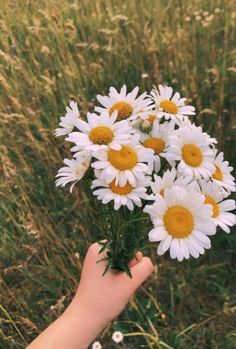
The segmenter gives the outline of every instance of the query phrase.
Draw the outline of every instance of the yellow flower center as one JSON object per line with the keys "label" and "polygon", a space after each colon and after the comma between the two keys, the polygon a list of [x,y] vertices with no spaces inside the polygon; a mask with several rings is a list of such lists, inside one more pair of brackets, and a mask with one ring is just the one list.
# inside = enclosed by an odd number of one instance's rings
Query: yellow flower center
{"label": "yellow flower center", "polygon": [[149,139],[144,140],[143,145],[144,147],[153,149],[154,150],[156,154],[158,154],[163,151],[165,147],[165,143],[161,138],[153,137],[151,138],[147,138]]}
{"label": "yellow flower center", "polygon": [[160,106],[163,110],[165,112],[172,114],[177,114],[178,110],[178,109],[177,105],[173,102],[169,100],[162,100],[160,104]]}
{"label": "yellow flower center", "polygon": [[126,170],[131,169],[137,164],[138,160],[137,156],[135,152],[131,147],[127,146],[122,146],[121,150],[117,151],[116,150],[110,149],[108,153],[108,161],[117,169],[122,171]]}
{"label": "yellow flower center", "polygon": [[212,217],[215,218],[219,215],[219,208],[217,203],[211,196],[205,195],[205,204],[210,204],[212,206],[213,210]]}
{"label": "yellow flower center", "polygon": [[157,118],[156,115],[149,115],[148,120],[152,125]]}
{"label": "yellow flower center", "polygon": [[97,126],[90,131],[88,136],[91,142],[102,145],[103,144],[108,144],[112,141],[114,136],[112,131],[110,128],[103,126]]}
{"label": "yellow flower center", "polygon": [[109,110],[109,115],[110,115],[115,111],[119,112],[118,113],[117,120],[121,120],[129,118],[132,114],[133,110],[133,108],[129,103],[122,101],[115,103]]}
{"label": "yellow flower center", "polygon": [[176,205],[171,207],[167,209],[166,213],[164,215],[164,223],[165,227],[169,234],[176,238],[184,238],[191,234],[194,226],[194,222],[193,217],[190,211],[187,209],[181,206]]}
{"label": "yellow flower center", "polygon": [[183,146],[182,151],[182,155],[184,162],[190,166],[194,167],[198,167],[202,162],[203,161],[203,157],[202,152],[200,148],[193,144],[187,144]]}
{"label": "yellow flower center", "polygon": [[161,189],[160,194],[163,198],[164,196],[164,189]]}
{"label": "yellow flower center", "polygon": [[223,174],[219,167],[215,165],[216,170],[215,171],[213,175],[211,176],[215,179],[221,181],[223,181]]}
{"label": "yellow flower center", "polygon": [[110,188],[112,191],[113,192],[117,194],[123,195],[127,195],[128,194],[133,190],[133,186],[128,182],[122,187],[118,185],[115,185],[115,180],[110,183]]}

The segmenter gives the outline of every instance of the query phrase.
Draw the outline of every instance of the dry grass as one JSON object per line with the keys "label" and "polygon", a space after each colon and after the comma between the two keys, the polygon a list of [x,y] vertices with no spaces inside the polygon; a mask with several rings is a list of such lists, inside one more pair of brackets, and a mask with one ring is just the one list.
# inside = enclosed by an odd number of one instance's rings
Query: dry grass
{"label": "dry grass", "polygon": [[[0,259],[1,263],[0,348],[24,348],[28,342],[60,313],[72,296],[78,282],[81,265],[87,246],[98,237],[90,224],[94,214],[89,208],[89,200],[83,189],[77,189],[72,196],[66,191],[54,189],[54,176],[66,152],[62,140],[54,140],[53,131],[70,97],[76,100],[84,111],[92,108],[97,93],[105,93],[110,85],[120,86],[124,83],[131,87],[137,84],[143,89],[150,89],[153,83],[165,82],[182,91],[196,107],[199,112],[196,121],[219,139],[219,149],[224,150],[228,160],[235,163],[232,147],[233,141],[235,109],[233,105],[235,74],[235,51],[233,47],[236,14],[233,1],[188,0],[148,0],[110,1],[65,0],[13,1],[8,0],[1,4],[0,24],[0,95],[2,180],[0,185],[1,197],[1,212]],[[220,231],[213,243],[213,249],[198,260],[178,264],[167,257],[157,260],[160,273],[145,285],[118,320],[101,337],[105,348],[114,348],[110,339],[112,329],[119,329],[128,334],[123,348],[151,348],[204,349],[233,348],[236,334],[234,325],[236,306],[233,287],[235,264],[235,238]],[[148,73],[148,78],[141,78],[142,73]]]}

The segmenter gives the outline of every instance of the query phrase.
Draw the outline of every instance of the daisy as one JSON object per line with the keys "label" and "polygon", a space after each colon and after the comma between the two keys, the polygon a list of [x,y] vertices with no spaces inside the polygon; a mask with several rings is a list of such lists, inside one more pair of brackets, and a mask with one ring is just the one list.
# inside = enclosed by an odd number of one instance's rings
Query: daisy
{"label": "daisy", "polygon": [[214,235],[216,231],[215,226],[211,218],[212,210],[211,206],[204,204],[204,196],[192,189],[188,191],[183,187],[174,186],[174,187],[165,190],[163,196],[157,195],[156,200],[153,205],[146,206],[144,211],[150,214],[154,227],[149,233],[149,240],[152,242],[160,241],[157,251],[157,255],[162,255],[170,248],[170,257],[174,259],[177,258],[180,262],[185,258],[187,259],[191,256],[198,258],[200,254],[203,254],[205,249],[209,249],[211,246],[210,238],[206,235]]}
{"label": "daisy", "polygon": [[164,192],[166,188],[171,188],[175,186],[185,187],[189,185],[191,181],[191,178],[187,177],[179,176],[178,178],[178,174],[175,168],[174,167],[170,170],[165,171],[162,177],[155,174],[154,175],[154,180],[150,184],[152,191],[154,195],[149,195],[149,199],[154,199],[155,194],[156,195],[164,195]]}
{"label": "daisy", "polygon": [[55,131],[55,135],[58,136],[66,135],[70,133],[73,129],[76,123],[79,119],[80,114],[78,108],[77,103],[73,101],[70,101],[69,106],[70,107],[66,107],[66,112],[65,116],[60,118],[61,122],[58,125],[62,127],[56,129]]}
{"label": "daisy", "polygon": [[173,132],[169,139],[169,147],[166,153],[166,158],[172,161],[179,161],[177,168],[180,173],[184,176],[191,177],[196,179],[200,179],[201,177],[208,180],[214,171],[213,159],[214,161],[214,153],[212,149],[211,149],[205,136],[200,129],[196,128],[181,127],[177,130]]}
{"label": "daisy", "polygon": [[119,184],[115,185],[115,180],[109,183],[107,183],[103,180],[99,178],[100,171],[95,171],[95,173],[98,178],[94,180],[91,187],[92,189],[101,187],[92,192],[97,198],[99,200],[104,204],[106,204],[111,201],[114,201],[114,209],[117,210],[122,206],[126,206],[131,212],[134,208],[134,204],[141,208],[142,204],[141,199],[147,199],[146,189],[150,185],[150,181],[149,177],[145,177],[145,180],[141,182],[137,181],[135,188],[128,181],[122,188]]}
{"label": "daisy", "polygon": [[100,113],[107,112],[111,115],[114,111],[118,111],[118,120],[128,119],[132,118],[133,119],[141,115],[151,108],[149,106],[152,102],[150,98],[146,98],[147,94],[146,92],[141,95],[137,98],[137,96],[139,89],[137,86],[131,92],[127,94],[127,89],[126,85],[123,85],[119,93],[114,87],[110,87],[109,92],[109,96],[105,96],[97,95],[97,99],[104,107],[96,107],[95,110]]}
{"label": "daisy", "polygon": [[236,224],[236,218],[235,214],[228,212],[234,210],[235,210],[235,201],[230,199],[226,200],[222,200],[225,198],[225,194],[223,191],[219,191],[219,187],[214,183],[209,181],[210,182],[201,182],[200,185],[201,191],[205,198],[205,203],[212,206],[212,218],[216,226],[218,226],[227,233],[230,233],[230,227]]}
{"label": "daisy", "polygon": [[92,345],[92,349],[102,349],[102,346],[100,342],[98,341],[94,342]]}
{"label": "daisy", "polygon": [[120,150],[122,144],[126,144],[129,140],[131,136],[132,129],[129,125],[128,121],[124,120],[116,123],[117,117],[117,112],[114,112],[110,117],[108,113],[104,113],[100,115],[96,115],[95,113],[88,113],[87,118],[88,122],[81,120],[77,120],[76,126],[81,132],[71,132],[66,140],[75,143],[76,147],[72,148],[72,151],[75,151],[85,149],[89,151],[96,151],[109,148],[116,150]]}
{"label": "daisy", "polygon": [[156,120],[153,124],[152,131],[148,134],[141,133],[140,136],[141,141],[144,147],[148,148],[153,149],[154,153],[153,161],[149,162],[149,166],[151,170],[151,171],[155,170],[155,172],[159,172],[161,163],[160,158],[161,157],[165,157],[165,152],[168,146],[169,138],[174,129],[175,125],[176,124],[172,121],[161,124]]}
{"label": "daisy", "polygon": [[177,91],[173,96],[173,91],[172,87],[164,86],[159,84],[159,90],[154,86],[153,90],[151,91],[151,95],[154,102],[158,111],[158,116],[163,117],[167,120],[171,118],[175,120],[181,120],[185,119],[186,115],[195,115],[195,109],[193,106],[185,105],[186,98],[181,98],[179,93]]}
{"label": "daisy", "polygon": [[67,183],[73,182],[73,183],[70,188],[70,192],[72,192],[74,186],[85,174],[90,164],[91,156],[87,151],[81,151],[78,156],[74,159],[68,160],[70,159],[64,159],[64,161],[63,161],[67,166],[60,168],[57,175],[55,176],[58,178],[55,183],[56,183],[57,188],[58,186],[65,187]]}
{"label": "daisy", "polygon": [[122,332],[118,331],[115,331],[112,336],[112,340],[116,343],[121,343],[123,340],[123,336]]}
{"label": "daisy", "polygon": [[150,110],[145,111],[147,112],[141,114],[139,118],[133,121],[135,122],[137,120],[139,121],[139,123],[143,121],[147,121],[152,125],[156,120],[160,120],[159,115],[158,117],[158,112],[155,108],[155,104],[153,104],[149,106]]}
{"label": "daisy", "polygon": [[106,182],[110,183],[115,179],[115,185],[124,186],[127,182],[134,187],[136,186],[138,180],[140,181],[144,180],[145,174],[151,173],[148,166],[145,162],[151,161],[153,157],[153,150],[143,147],[139,142],[139,135],[135,134],[130,142],[122,146],[121,150],[107,149],[94,154],[94,157],[98,159],[98,161],[95,161],[91,166],[96,169],[101,170],[100,178]]}
{"label": "daisy", "polygon": [[223,152],[222,152],[217,155],[216,156],[216,152],[215,151],[214,168],[214,172],[212,176],[212,181],[214,182],[221,187],[227,190],[228,191],[235,192],[235,182],[234,177],[229,173],[233,171],[233,167],[229,166],[229,165],[228,161],[224,161],[224,157]]}
{"label": "daisy", "polygon": [[201,126],[197,126],[193,123],[187,118],[185,120],[179,123],[179,126],[182,127],[188,127],[192,129],[198,129],[204,135],[206,140],[208,144],[208,145],[213,146],[218,143],[216,139],[217,138],[210,137],[210,135],[208,133],[204,132],[203,131]]}
{"label": "daisy", "polygon": [[153,124],[155,120],[158,120],[157,116],[154,114],[143,114],[142,116],[138,117],[134,120],[130,121],[131,126],[132,126],[135,131],[140,131],[144,133],[148,133],[152,130]]}

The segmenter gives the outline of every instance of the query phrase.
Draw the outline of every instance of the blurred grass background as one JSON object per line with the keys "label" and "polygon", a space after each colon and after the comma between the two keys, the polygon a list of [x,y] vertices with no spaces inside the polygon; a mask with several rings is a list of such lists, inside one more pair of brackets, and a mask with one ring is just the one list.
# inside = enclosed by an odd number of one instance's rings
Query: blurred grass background
{"label": "blurred grass background", "polygon": [[[219,140],[219,147],[232,164],[236,163],[233,145],[235,128],[235,72],[235,3],[231,0],[127,0],[59,0],[20,0],[1,0],[0,19],[0,105],[1,127],[1,210],[0,261],[1,265],[0,300],[0,348],[23,348],[44,328],[60,314],[73,295],[78,283],[83,257],[89,244],[97,239],[93,226],[96,222],[85,191],[78,187],[71,196],[67,190],[54,188],[54,177],[64,157],[69,156],[69,152],[62,139],[55,139],[53,134],[70,98],[77,100],[83,113],[93,108],[97,94],[106,93],[111,85],[119,87],[125,82],[130,89],[137,84],[144,90],[150,90],[153,84],[168,83],[188,97],[188,101],[196,106],[198,113],[194,120]],[[213,248],[199,259],[178,263],[170,260],[168,256],[157,258],[153,248],[153,257],[159,267],[158,274],[148,282],[130,302],[123,314],[99,338],[105,348],[115,348],[111,341],[111,332],[117,328],[127,335],[121,348],[231,349],[235,348],[236,301],[234,292],[235,282],[235,238],[233,232],[229,235],[219,231],[213,242]]]}

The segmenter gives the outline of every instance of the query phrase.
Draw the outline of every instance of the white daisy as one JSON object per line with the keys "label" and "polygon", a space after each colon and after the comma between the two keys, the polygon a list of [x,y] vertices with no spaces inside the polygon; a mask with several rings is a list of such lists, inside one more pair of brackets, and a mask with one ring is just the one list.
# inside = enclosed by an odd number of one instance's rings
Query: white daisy
{"label": "white daisy", "polygon": [[100,342],[98,341],[94,342],[92,345],[92,349],[102,349],[102,346]]}
{"label": "white daisy", "polygon": [[112,340],[116,343],[121,343],[123,340],[123,336],[122,332],[118,331],[115,331],[112,336]]}
{"label": "white daisy", "polygon": [[172,121],[161,124],[156,120],[153,124],[152,131],[148,134],[140,133],[140,138],[142,143],[144,147],[148,148],[153,149],[154,153],[153,161],[149,162],[149,166],[151,170],[152,171],[159,172],[161,163],[160,157],[165,157],[165,152],[169,144],[169,138],[173,131],[175,127],[175,123]]}
{"label": "white daisy", "polygon": [[172,188],[173,186],[188,187],[191,182],[191,178],[187,177],[179,176],[178,178],[178,174],[175,168],[173,168],[170,170],[165,171],[162,177],[155,174],[154,175],[154,180],[150,184],[153,194],[149,195],[149,199],[154,199],[154,196],[159,194],[163,196],[166,188]]}
{"label": "white daisy", "polygon": [[90,165],[91,157],[90,153],[86,151],[81,151],[75,159],[64,159],[64,161],[63,161],[67,166],[60,168],[57,175],[55,176],[59,178],[55,181],[57,188],[58,186],[65,187],[67,183],[68,185],[68,183],[73,182],[73,183],[70,188],[70,192],[72,192],[74,186],[85,174],[88,169],[89,165]]}
{"label": "white daisy", "polygon": [[69,106],[70,107],[66,107],[66,112],[65,116],[60,118],[61,122],[58,125],[62,127],[56,129],[55,131],[55,135],[58,136],[66,135],[70,133],[73,129],[76,123],[79,119],[80,114],[78,108],[77,103],[73,101],[70,101]]}
{"label": "white daisy", "polygon": [[226,200],[223,200],[225,196],[224,192],[219,190],[219,187],[214,183],[210,182],[205,182],[201,181],[200,184],[201,191],[205,198],[205,203],[212,206],[212,217],[215,225],[218,226],[227,233],[230,233],[230,227],[236,224],[236,218],[235,214],[228,212],[234,210],[235,210],[235,201],[230,199]]}
{"label": "white daisy", "polygon": [[192,129],[198,129],[204,135],[206,140],[209,143],[207,144],[212,146],[218,143],[216,139],[216,138],[211,137],[208,133],[204,132],[201,126],[197,126],[193,123],[187,118],[185,120],[179,123],[179,127],[188,127]]}
{"label": "white daisy", "polygon": [[181,127],[177,130],[173,132],[169,139],[169,147],[166,153],[166,158],[172,161],[179,161],[177,168],[180,173],[185,176],[200,179],[201,177],[208,180],[214,171],[214,167],[213,163],[214,157],[214,152],[210,147],[207,140],[205,135],[201,131],[200,129],[196,128]]}
{"label": "white daisy", "polygon": [[165,119],[182,120],[188,115],[195,115],[195,109],[193,106],[185,105],[186,98],[181,98],[179,93],[177,91],[173,96],[173,91],[172,87],[164,86],[159,84],[159,90],[154,86],[153,90],[151,91],[151,95],[158,111],[159,117],[164,117]]}
{"label": "white daisy", "polygon": [[143,182],[137,181],[136,185],[134,188],[128,181],[124,186],[116,185],[114,179],[111,183],[107,183],[103,180],[99,178],[100,174],[100,171],[94,171],[98,178],[94,180],[91,187],[92,189],[101,187],[92,192],[97,198],[99,200],[104,204],[106,204],[111,201],[114,201],[114,209],[117,210],[122,206],[127,206],[129,210],[133,210],[135,205],[141,208],[142,204],[141,199],[147,199],[147,195],[146,192],[147,188],[150,184],[150,178],[146,176]]}
{"label": "white daisy", "polygon": [[70,133],[68,138],[65,139],[68,141],[73,142],[77,145],[71,151],[76,151],[84,149],[91,151],[96,151],[104,149],[111,148],[115,150],[120,150],[122,145],[127,143],[131,136],[132,129],[129,124],[127,120],[123,120],[119,122],[116,122],[117,117],[117,113],[115,111],[110,117],[108,113],[104,113],[100,115],[96,115],[95,113],[88,113],[87,118],[88,122],[83,121],[81,119],[77,121],[76,126],[81,132],[74,132]]}
{"label": "white daisy", "polygon": [[214,168],[214,172],[212,176],[212,180],[218,185],[228,191],[235,192],[236,188],[235,187],[235,180],[233,176],[229,173],[233,171],[233,167],[229,166],[229,165],[228,161],[224,161],[224,157],[223,152],[222,152],[217,155],[216,156],[216,152],[215,151]]}
{"label": "white daisy", "polygon": [[181,262],[184,258],[188,259],[191,254],[194,258],[198,258],[200,254],[203,254],[205,249],[209,249],[211,245],[210,238],[206,235],[214,235],[216,231],[216,228],[211,218],[212,210],[211,206],[204,204],[204,196],[191,189],[188,191],[183,187],[174,186],[170,189],[166,189],[163,196],[157,195],[156,200],[153,205],[146,206],[144,211],[150,214],[154,227],[149,233],[149,240],[152,242],[160,241],[157,251],[157,255],[162,255],[170,248],[170,257],[174,259],[176,258]]}
{"label": "white daisy", "polygon": [[151,124],[155,123],[153,122],[157,120],[161,121],[157,110],[155,106],[155,104],[151,104],[146,112],[142,113],[138,118],[133,121],[132,120],[132,125],[136,123],[137,122],[139,122],[139,124],[143,121],[147,121]]}
{"label": "white daisy", "polygon": [[137,86],[131,92],[127,94],[127,90],[126,85],[123,85],[119,93],[114,87],[110,87],[109,92],[109,96],[104,96],[98,95],[97,98],[99,102],[104,106],[102,107],[96,107],[95,110],[100,113],[107,112],[111,115],[114,111],[118,111],[118,120],[129,119],[133,119],[141,115],[151,108],[149,106],[152,102],[150,98],[146,98],[147,94],[146,92],[141,95],[137,98],[137,96],[139,89]]}
{"label": "white daisy", "polygon": [[149,166],[145,163],[151,161],[153,157],[153,150],[143,147],[139,142],[139,135],[135,134],[130,142],[122,146],[120,150],[109,149],[98,152],[93,155],[99,160],[92,163],[92,167],[96,169],[101,170],[100,178],[106,182],[110,183],[115,179],[115,185],[118,185],[122,187],[128,182],[134,187],[135,187],[138,179],[140,181],[144,180],[145,174],[150,172]]}

